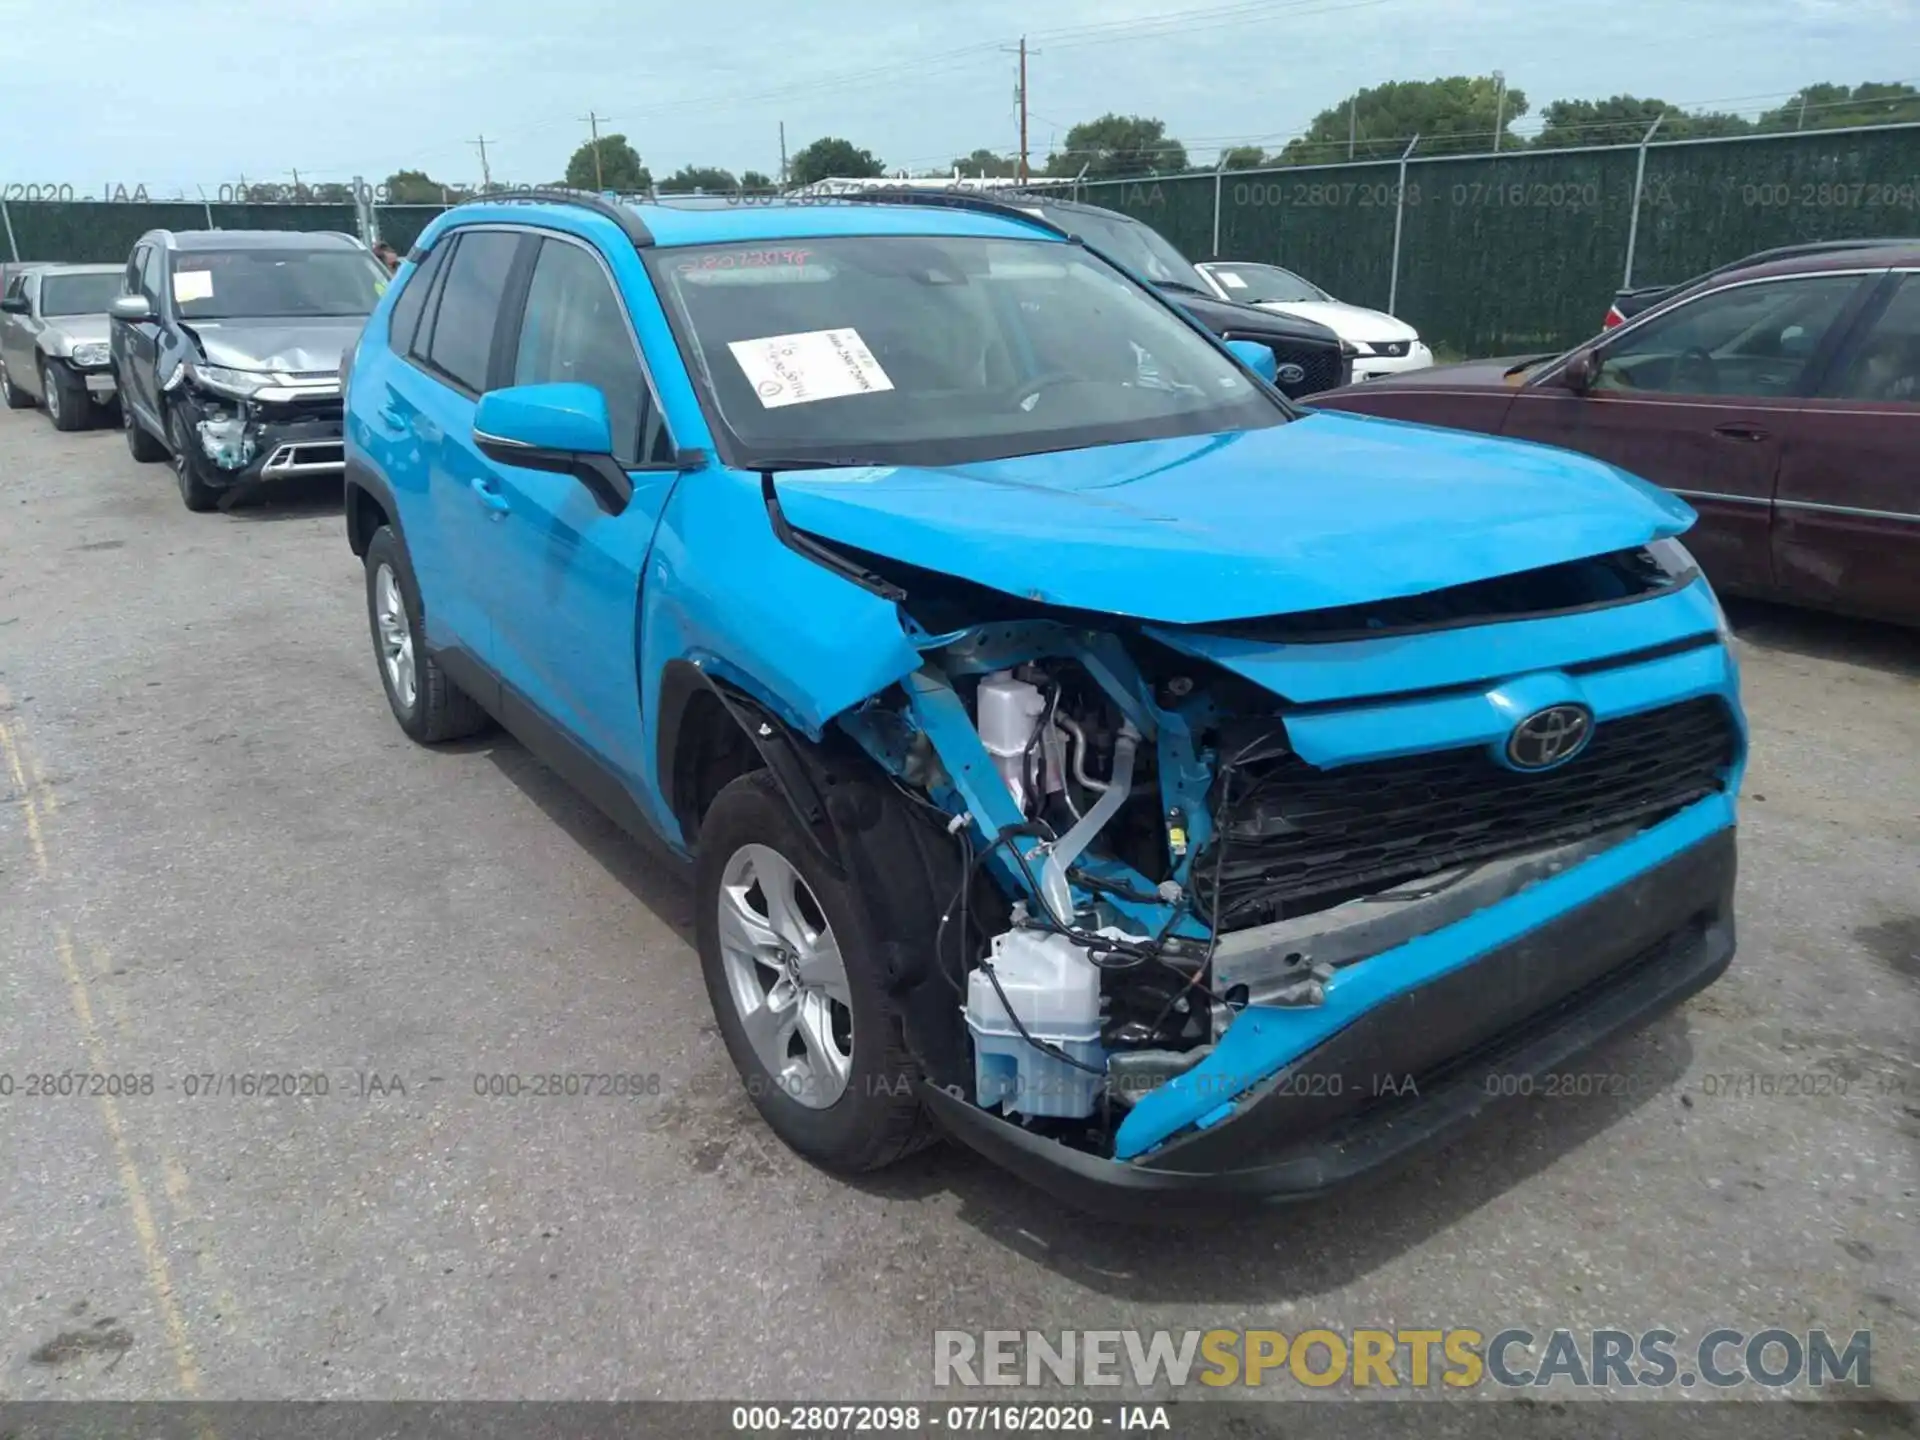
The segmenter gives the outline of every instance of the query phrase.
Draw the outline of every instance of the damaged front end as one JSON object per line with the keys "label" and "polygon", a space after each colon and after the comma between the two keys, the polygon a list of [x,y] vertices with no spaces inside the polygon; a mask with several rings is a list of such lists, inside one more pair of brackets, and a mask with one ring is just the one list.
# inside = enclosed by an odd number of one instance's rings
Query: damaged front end
{"label": "damaged front end", "polygon": [[297,477],[344,474],[343,411],[337,372],[272,372],[240,370],[187,359],[162,385],[168,405],[184,412],[187,431],[200,445],[201,479],[231,491]]}
{"label": "damaged front end", "polygon": [[[1711,983],[1732,956],[1733,805],[1746,745],[1735,674],[1713,595],[1670,541],[1507,582],[1507,592],[1427,595],[1399,615],[1310,614],[1236,626],[1182,627],[1061,612],[920,570],[900,587],[922,666],[898,686],[839,717],[839,728],[936,815],[962,865],[907,1030],[918,1050],[971,1056],[964,1071],[929,1064],[924,1100],[955,1136],[1083,1208],[1129,1213],[1308,1195],[1393,1158],[1481,1110],[1514,1072],[1533,1074]],[[1535,744],[1543,715],[1554,719],[1554,754]]]}

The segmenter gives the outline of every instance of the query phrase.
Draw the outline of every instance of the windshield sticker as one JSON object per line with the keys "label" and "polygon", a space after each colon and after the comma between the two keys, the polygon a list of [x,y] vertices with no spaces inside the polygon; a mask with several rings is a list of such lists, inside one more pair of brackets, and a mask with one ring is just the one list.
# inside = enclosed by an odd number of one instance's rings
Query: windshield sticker
{"label": "windshield sticker", "polygon": [[684,274],[731,270],[805,266],[810,263],[812,252],[806,249],[770,248],[753,250],[711,252],[681,261],[677,267],[679,273]]}
{"label": "windshield sticker", "polygon": [[847,327],[730,342],[729,348],[766,409],[894,389],[892,382],[854,328]]}
{"label": "windshield sticker", "polygon": [[1222,271],[1216,273],[1217,278],[1225,285],[1230,288],[1241,289],[1247,288],[1247,282],[1242,278],[1232,272]]}
{"label": "windshield sticker", "polygon": [[174,300],[177,304],[212,298],[214,292],[212,271],[203,270],[176,270],[172,278]]}

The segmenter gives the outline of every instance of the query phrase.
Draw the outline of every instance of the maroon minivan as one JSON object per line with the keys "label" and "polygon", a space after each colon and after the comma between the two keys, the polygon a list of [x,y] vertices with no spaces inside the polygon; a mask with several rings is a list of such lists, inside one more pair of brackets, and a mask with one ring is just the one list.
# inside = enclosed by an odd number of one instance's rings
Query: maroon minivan
{"label": "maroon minivan", "polygon": [[1348,386],[1311,397],[1313,405],[1543,442],[1596,456],[1687,499],[1701,519],[1684,539],[1721,590],[1920,626],[1920,239],[1768,262],[1716,273],[1566,354],[1438,366]]}

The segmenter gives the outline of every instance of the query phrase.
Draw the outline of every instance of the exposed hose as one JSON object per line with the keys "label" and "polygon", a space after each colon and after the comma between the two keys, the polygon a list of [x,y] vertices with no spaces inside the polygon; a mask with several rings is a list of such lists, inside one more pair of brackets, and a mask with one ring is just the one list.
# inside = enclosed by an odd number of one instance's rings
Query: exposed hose
{"label": "exposed hose", "polygon": [[1076,921],[1067,871],[1132,793],[1132,774],[1140,735],[1130,721],[1123,721],[1113,749],[1112,779],[1083,817],[1050,849],[1041,874],[1042,898],[1060,925],[1071,927]]}

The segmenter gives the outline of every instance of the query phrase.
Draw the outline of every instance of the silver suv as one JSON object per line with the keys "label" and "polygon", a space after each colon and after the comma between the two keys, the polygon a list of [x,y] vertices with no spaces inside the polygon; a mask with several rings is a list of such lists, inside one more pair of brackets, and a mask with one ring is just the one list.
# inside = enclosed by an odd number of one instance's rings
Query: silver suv
{"label": "silver suv", "polygon": [[42,404],[57,430],[83,430],[93,423],[96,413],[111,409],[118,393],[110,365],[108,307],[120,288],[121,267],[109,265],[43,264],[17,268],[10,276],[0,300],[0,397],[10,409],[27,409]]}

